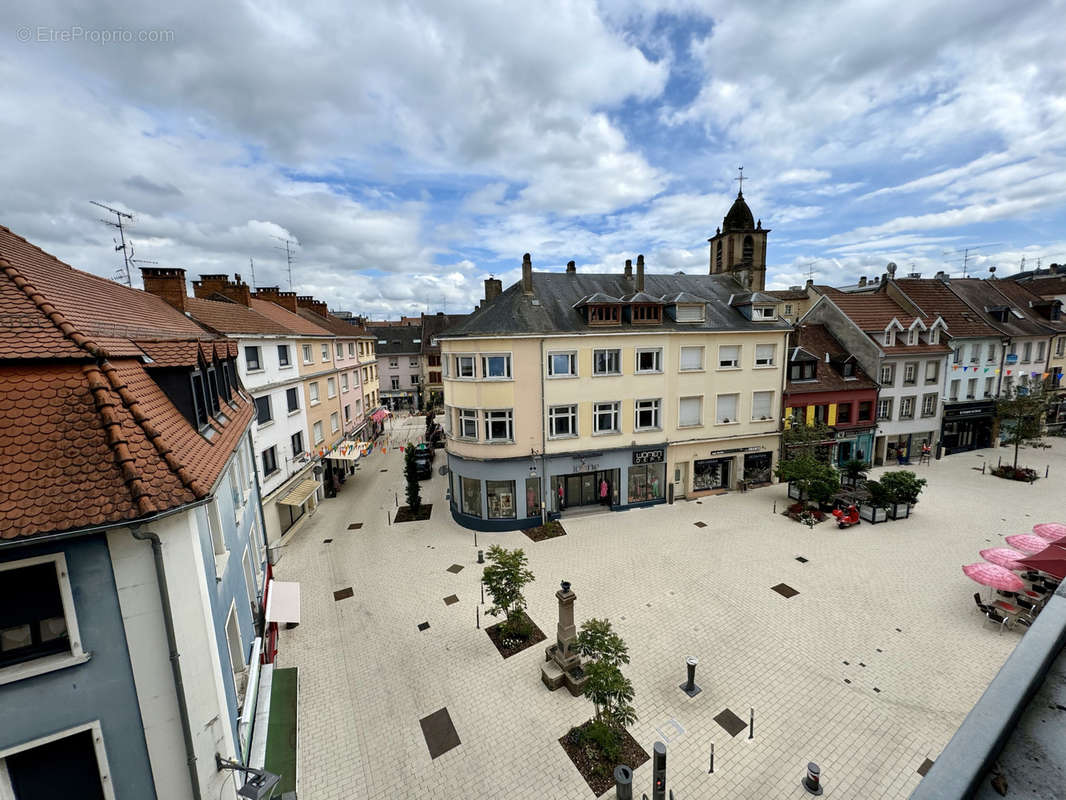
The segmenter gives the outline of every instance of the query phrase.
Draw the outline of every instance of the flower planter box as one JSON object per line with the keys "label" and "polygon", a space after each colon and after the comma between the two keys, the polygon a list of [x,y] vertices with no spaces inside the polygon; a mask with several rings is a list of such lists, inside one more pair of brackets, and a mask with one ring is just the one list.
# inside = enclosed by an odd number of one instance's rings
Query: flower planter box
{"label": "flower planter box", "polygon": [[793,499],[802,501],[807,499],[806,493],[801,490],[795,483],[789,481],[787,492],[789,497]]}
{"label": "flower planter box", "polygon": [[890,519],[897,520],[909,518],[910,507],[908,504],[904,503],[890,505],[887,511]]}
{"label": "flower planter box", "polygon": [[860,518],[872,524],[886,521],[888,518],[886,508],[867,505],[860,505],[859,510]]}

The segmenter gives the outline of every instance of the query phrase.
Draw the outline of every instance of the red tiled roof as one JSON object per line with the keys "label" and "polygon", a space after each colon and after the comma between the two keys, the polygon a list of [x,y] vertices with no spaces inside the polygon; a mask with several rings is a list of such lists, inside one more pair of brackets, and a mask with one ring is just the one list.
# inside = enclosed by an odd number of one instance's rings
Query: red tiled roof
{"label": "red tiled roof", "polygon": [[187,297],[185,301],[185,308],[195,320],[215,331],[225,334],[295,335],[296,331],[257,311],[238,303]]}
{"label": "red tiled roof", "polygon": [[786,391],[791,394],[832,391],[845,391],[876,388],[877,384],[868,377],[856,360],[855,365],[855,378],[845,379],[833,363],[827,364],[824,359],[827,353],[832,361],[840,361],[846,359],[850,354],[822,324],[803,324],[797,326],[789,338],[789,356],[797,346],[814,356],[818,361],[816,381],[788,381]]}
{"label": "red tiled roof", "polygon": [[895,318],[903,327],[905,332],[897,332],[897,343],[917,317],[922,319],[923,324],[928,325],[935,321],[935,315],[918,316],[914,315],[882,291],[857,293],[848,293],[826,286],[820,286],[816,289],[830,300],[861,329],[888,355],[944,353],[951,351],[947,344],[929,344],[922,335],[918,344],[911,346],[900,344],[890,347],[884,347],[880,334]]}
{"label": "red tiled roof", "polygon": [[900,279],[895,282],[905,295],[926,313],[928,318],[935,319],[939,314],[947,325],[947,332],[953,337],[997,337],[1000,333],[986,323],[946,285],[940,279]]}
{"label": "red tiled roof", "polygon": [[298,334],[317,336],[330,336],[329,332],[317,325],[306,320],[298,314],[291,312],[274,302],[263,300],[253,297],[250,302],[253,310]]}
{"label": "red tiled roof", "polygon": [[[135,519],[208,497],[218,476],[253,417],[253,404],[236,394],[226,412],[229,420],[209,442],[197,432],[147,373],[142,355],[156,353],[159,366],[194,364],[197,353],[236,355],[236,343],[211,336],[159,298],[74,270],[4,228],[0,228],[0,311],[18,315],[0,337],[0,469],[0,538],[9,539]],[[90,336],[82,328],[82,323],[102,333]],[[134,330],[145,339],[136,344],[130,335]]]}
{"label": "red tiled roof", "polygon": [[301,318],[317,327],[322,328],[324,332],[343,337],[374,338],[365,328],[354,325],[332,315],[323,316],[305,308],[298,308],[297,313]]}

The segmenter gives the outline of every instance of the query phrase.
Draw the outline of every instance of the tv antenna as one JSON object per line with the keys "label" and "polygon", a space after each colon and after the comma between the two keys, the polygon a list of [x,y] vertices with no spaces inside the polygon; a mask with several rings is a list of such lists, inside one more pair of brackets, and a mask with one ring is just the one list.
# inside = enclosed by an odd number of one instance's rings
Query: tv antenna
{"label": "tv antenna", "polygon": [[299,241],[277,236],[272,236],[276,239],[284,244],[284,247],[275,246],[274,249],[280,250],[284,250],[286,256],[289,290],[293,291],[292,268],[293,262],[295,259],[291,247],[299,245]]}
{"label": "tv antenna", "polygon": [[967,277],[968,271],[968,266],[969,254],[976,250],[996,246],[1000,246],[1004,243],[986,243],[979,245],[973,246],[953,251],[944,251],[944,255],[956,255],[961,252],[964,255],[962,267],[963,271],[963,278]]}
{"label": "tv antenna", "polygon": [[249,259],[251,276],[251,284],[252,290],[254,293],[256,286],[254,268],[254,260],[251,256]]}
{"label": "tv antenna", "polygon": [[89,201],[90,203],[106,210],[116,216],[116,221],[100,218],[101,222],[118,229],[120,237],[119,241],[114,241],[116,252],[122,251],[124,260],[124,273],[120,272],[118,277],[124,277],[126,285],[132,288],[130,264],[132,260],[132,243],[127,243],[124,233],[124,225],[123,220],[134,221],[131,213],[121,211],[96,201]]}

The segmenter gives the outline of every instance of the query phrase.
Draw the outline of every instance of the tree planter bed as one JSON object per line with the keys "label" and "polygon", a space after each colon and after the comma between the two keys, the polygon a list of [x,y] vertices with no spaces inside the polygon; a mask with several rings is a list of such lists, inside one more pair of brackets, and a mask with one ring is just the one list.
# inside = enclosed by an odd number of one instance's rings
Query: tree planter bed
{"label": "tree planter bed", "polygon": [[897,520],[909,518],[910,506],[904,502],[900,504],[891,504],[887,510],[889,519]]}
{"label": "tree planter bed", "polygon": [[1004,465],[991,470],[992,475],[1000,478],[1022,482],[1032,483],[1039,478],[1035,470],[1028,468],[1015,468]]}
{"label": "tree planter bed", "polygon": [[521,619],[529,626],[529,635],[523,639],[505,639],[501,630],[502,621],[484,629],[486,633],[503,658],[506,659],[546,639],[545,635],[539,628],[524,612],[520,612]]}
{"label": "tree planter bed", "polygon": [[393,522],[399,522],[424,521],[430,519],[432,507],[432,504],[422,504],[419,508],[417,512],[412,512],[409,506],[402,506],[397,509]]}
{"label": "tree planter bed", "polygon": [[560,522],[556,520],[552,520],[546,524],[527,529],[523,529],[522,533],[526,535],[530,540],[537,542],[566,535],[566,531]]}
{"label": "tree planter bed", "polygon": [[585,732],[593,721],[589,720],[572,729],[558,740],[561,745],[593,793],[598,797],[609,791],[614,786],[613,773],[614,767],[618,764],[623,764],[635,770],[649,760],[649,755],[626,730],[620,731],[621,745],[621,756],[616,760],[607,760],[596,743],[584,737]]}
{"label": "tree planter bed", "polygon": [[864,521],[874,524],[887,521],[887,509],[880,507],[868,505],[859,505],[859,512],[860,518]]}

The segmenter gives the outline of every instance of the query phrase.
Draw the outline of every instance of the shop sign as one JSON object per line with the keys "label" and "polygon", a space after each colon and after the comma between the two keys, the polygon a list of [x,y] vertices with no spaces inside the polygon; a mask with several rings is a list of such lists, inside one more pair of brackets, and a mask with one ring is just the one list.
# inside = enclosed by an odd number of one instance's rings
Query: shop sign
{"label": "shop sign", "polygon": [[743,447],[711,451],[709,455],[720,455],[740,453],[755,452],[762,451],[764,447],[758,446],[751,446],[747,447]]}
{"label": "shop sign", "polygon": [[655,463],[659,463],[664,462],[665,456],[665,448],[651,450],[635,451],[632,454],[632,463],[635,465]]}
{"label": "shop sign", "polygon": [[599,469],[598,463],[587,463],[582,461],[574,464],[572,468],[574,472],[578,473],[593,472],[598,471]]}
{"label": "shop sign", "polygon": [[1018,354],[1007,354],[1005,360],[1007,364],[1016,364],[1018,361]]}

